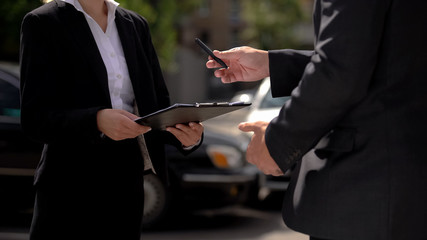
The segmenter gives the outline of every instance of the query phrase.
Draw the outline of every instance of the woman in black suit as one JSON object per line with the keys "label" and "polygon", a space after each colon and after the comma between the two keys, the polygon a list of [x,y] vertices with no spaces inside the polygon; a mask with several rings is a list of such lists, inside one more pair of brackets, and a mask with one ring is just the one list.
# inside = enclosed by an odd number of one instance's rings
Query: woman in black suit
{"label": "woman in black suit", "polygon": [[54,0],[27,14],[22,22],[21,51],[21,122],[24,132],[35,140],[43,142],[44,147],[35,179],[37,193],[33,220],[30,236],[31,240],[44,239],[140,239],[140,231],[143,209],[143,184],[144,162],[137,136],[144,134],[145,142],[156,173],[166,182],[167,178],[164,143],[173,144],[184,153],[189,153],[200,145],[203,128],[199,123],[180,124],[165,131],[157,131],[135,123],[136,113],[144,115],[169,106],[169,96],[152,42],[146,20],[135,13],[119,7],[113,0]]}

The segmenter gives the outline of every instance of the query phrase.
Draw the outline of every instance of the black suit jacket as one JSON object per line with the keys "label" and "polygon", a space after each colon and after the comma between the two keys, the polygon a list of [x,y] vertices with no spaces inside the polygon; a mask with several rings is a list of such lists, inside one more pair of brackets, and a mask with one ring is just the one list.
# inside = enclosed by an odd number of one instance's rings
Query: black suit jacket
{"label": "black suit jacket", "polygon": [[427,51],[425,47],[427,40],[427,2],[415,0],[348,0],[338,1],[316,0],[314,12],[315,50],[311,51],[282,50],[269,52],[272,91],[274,96],[292,95],[291,99],[269,126],[266,133],[266,140],[270,153],[283,171],[294,168],[290,187],[285,197],[283,212],[284,220],[288,226],[298,231],[321,238],[332,239],[388,240],[393,239],[427,239],[427,160],[424,149],[427,144]]}
{"label": "black suit jacket", "polygon": [[[37,180],[41,180],[51,161],[61,161],[53,158],[64,159],[66,153],[84,158],[92,151],[86,152],[82,146],[102,145],[112,141],[101,139],[96,123],[96,114],[98,110],[111,107],[106,70],[102,59],[85,18],[82,13],[76,11],[74,7],[61,1],[54,1],[26,15],[22,25],[21,58],[22,124],[25,132],[30,136],[46,144],[43,154]],[[169,95],[161,71],[155,51],[152,45],[147,22],[140,16],[132,12],[119,7],[116,13],[116,22],[140,114],[144,115],[160,109],[169,106]],[[145,135],[147,143],[156,171],[165,176],[165,167],[163,146],[165,142],[173,144],[181,148],[179,142],[169,133],[153,131]],[[51,152],[61,150],[58,156],[53,157]],[[123,152],[123,159],[129,153]],[[64,167],[62,163],[55,163]]]}
{"label": "black suit jacket", "polygon": [[[31,137],[45,144],[36,176],[35,181],[38,190],[31,239],[57,239],[59,233],[62,239],[73,239],[80,238],[82,234],[91,239],[115,237],[122,239],[139,239],[139,232],[143,203],[143,162],[138,144],[136,139],[117,141],[102,137],[97,127],[96,114],[100,109],[111,108],[106,69],[84,15],[76,10],[73,6],[61,1],[55,0],[36,9],[25,16],[22,26],[21,45],[21,122],[23,130]],[[131,11],[118,7],[115,20],[121,41],[140,114],[144,115],[169,106],[169,97],[156,54],[152,44],[148,25],[145,19]],[[156,171],[163,180],[167,180],[167,169],[164,150],[165,143],[174,145],[184,153],[192,152],[183,150],[180,142],[169,132],[152,130],[145,135],[147,146]],[[73,225],[74,229],[70,232],[63,227]],[[97,227],[110,230],[99,231]]]}

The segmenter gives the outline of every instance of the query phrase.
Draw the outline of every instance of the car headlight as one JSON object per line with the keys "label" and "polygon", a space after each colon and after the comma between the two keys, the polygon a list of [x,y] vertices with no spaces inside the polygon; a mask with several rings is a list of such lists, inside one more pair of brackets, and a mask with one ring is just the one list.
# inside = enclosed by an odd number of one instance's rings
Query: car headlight
{"label": "car headlight", "polygon": [[209,145],[207,148],[207,153],[212,162],[216,167],[221,168],[238,168],[243,166],[244,164],[242,159],[242,155],[240,151],[233,147],[224,145]]}

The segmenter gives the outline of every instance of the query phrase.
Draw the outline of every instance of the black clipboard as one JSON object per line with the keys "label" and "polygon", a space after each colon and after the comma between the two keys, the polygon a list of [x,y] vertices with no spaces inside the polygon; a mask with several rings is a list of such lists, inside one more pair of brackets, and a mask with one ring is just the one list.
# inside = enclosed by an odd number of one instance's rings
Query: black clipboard
{"label": "black clipboard", "polygon": [[251,105],[251,103],[237,102],[228,103],[227,101],[222,103],[201,103],[187,104],[177,103],[169,107],[160,110],[142,117],[135,119],[135,123],[136,122],[142,125],[149,126],[153,129],[159,129],[163,130],[170,126],[174,126],[177,124],[181,123],[185,124],[191,122],[202,122],[209,119],[246,107]]}

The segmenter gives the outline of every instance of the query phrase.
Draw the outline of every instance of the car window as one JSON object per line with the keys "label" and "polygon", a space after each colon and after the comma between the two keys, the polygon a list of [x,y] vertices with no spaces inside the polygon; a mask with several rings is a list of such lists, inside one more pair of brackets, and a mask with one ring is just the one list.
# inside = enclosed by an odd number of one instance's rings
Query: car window
{"label": "car window", "polygon": [[272,108],[279,108],[283,106],[286,101],[290,99],[290,97],[289,96],[283,97],[273,98],[271,94],[271,89],[269,89],[262,101],[260,107],[261,109]]}
{"label": "car window", "polygon": [[19,89],[15,86],[8,82],[2,79],[0,79],[0,115],[13,116],[19,116],[20,114],[20,108]]}

